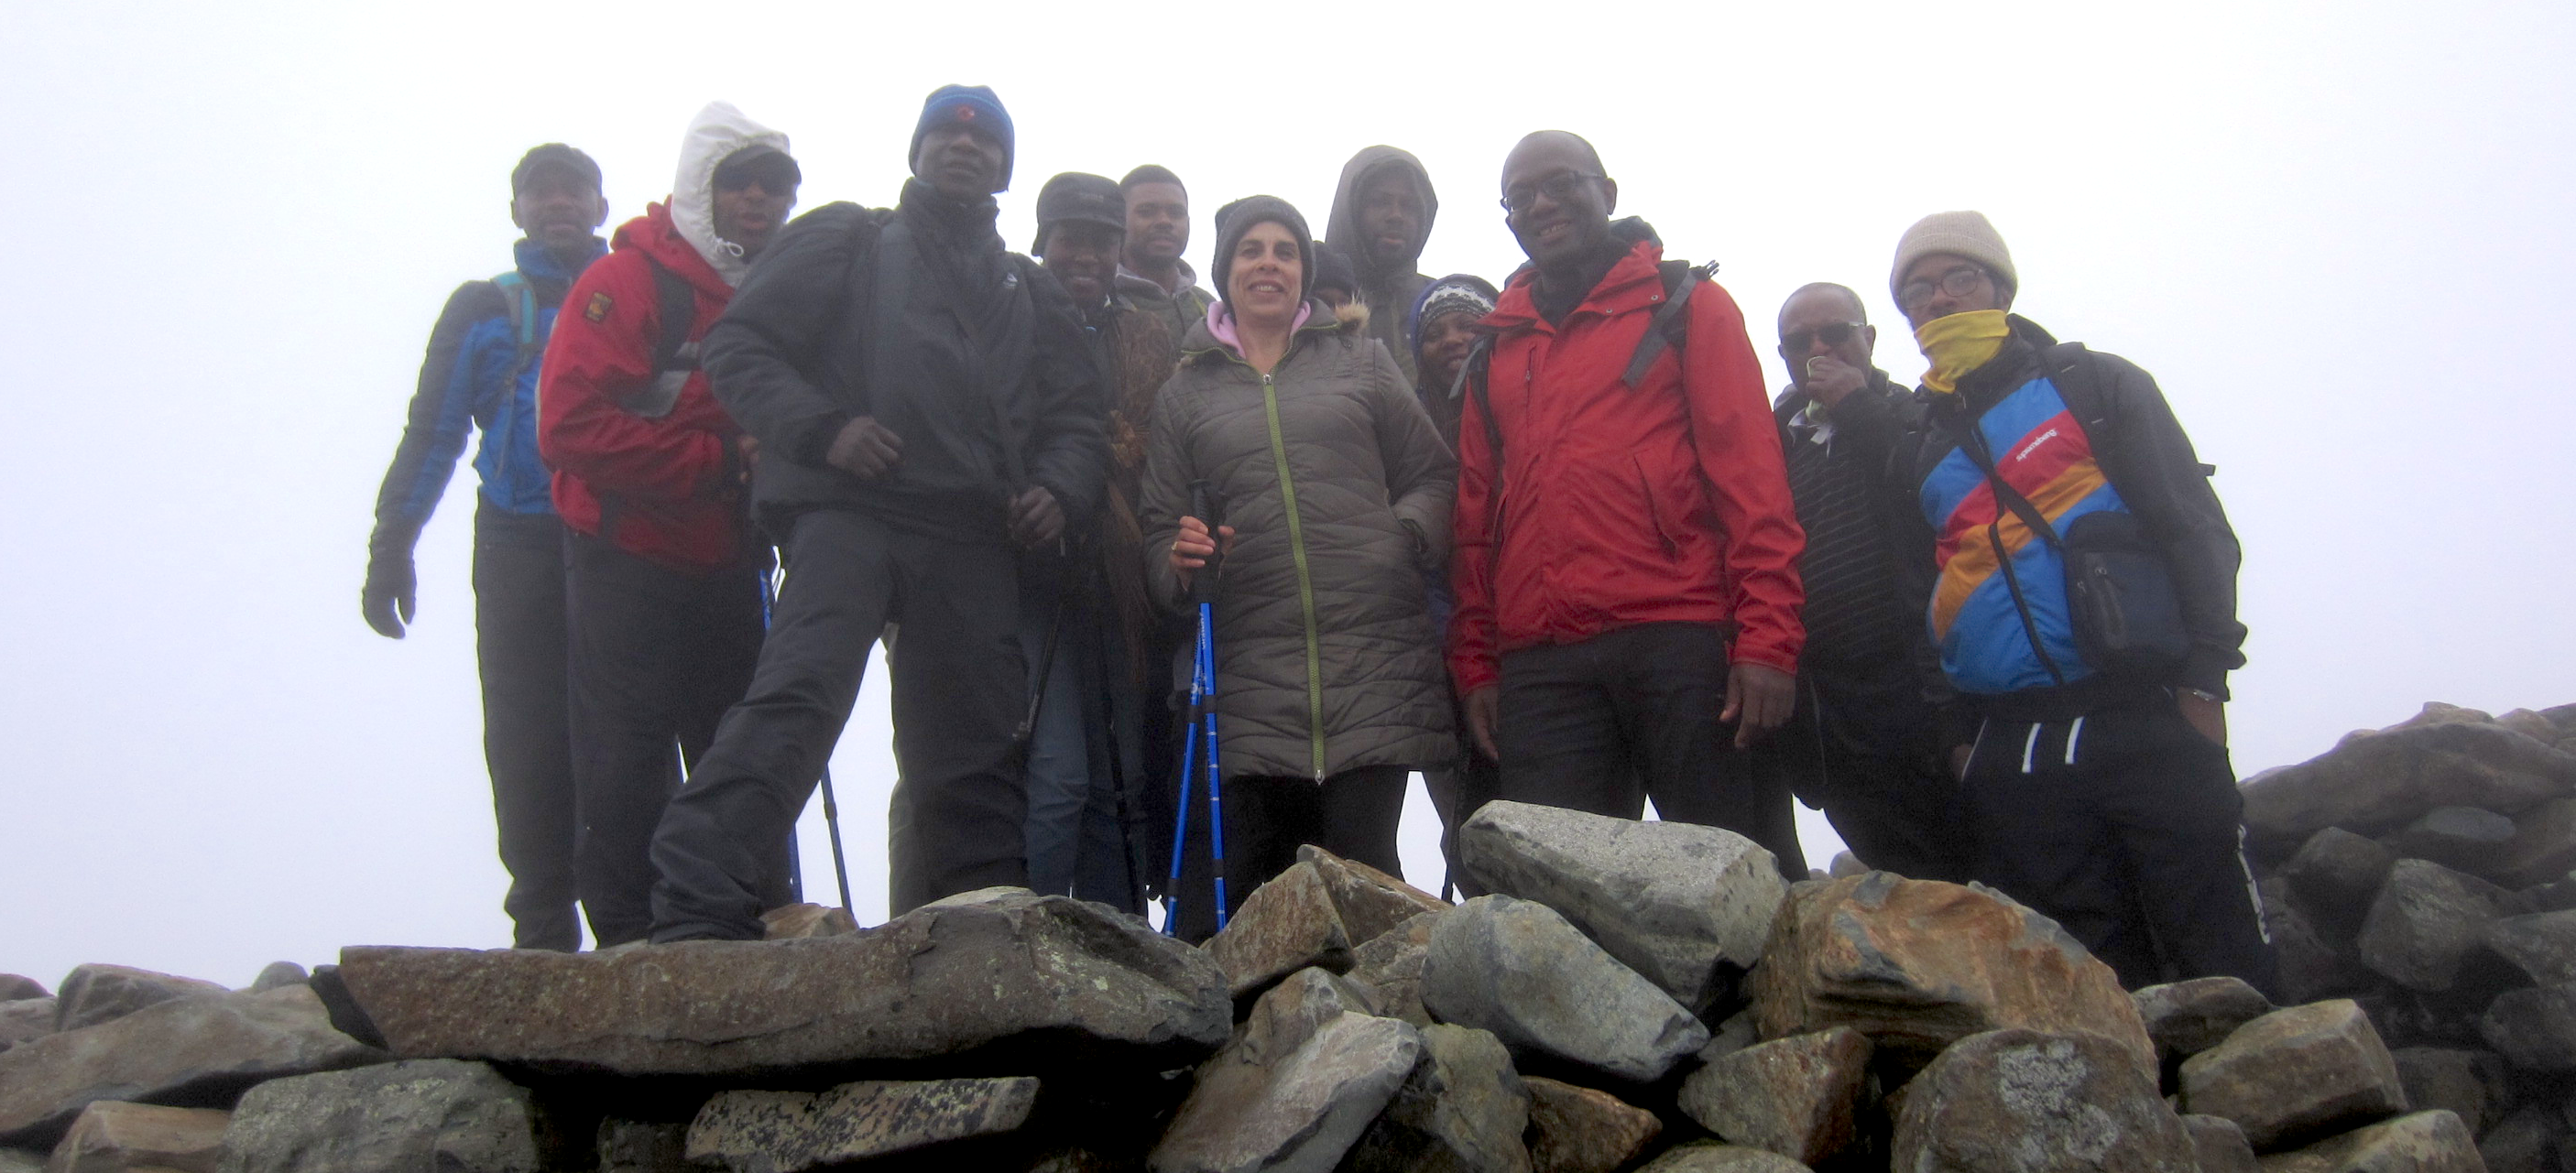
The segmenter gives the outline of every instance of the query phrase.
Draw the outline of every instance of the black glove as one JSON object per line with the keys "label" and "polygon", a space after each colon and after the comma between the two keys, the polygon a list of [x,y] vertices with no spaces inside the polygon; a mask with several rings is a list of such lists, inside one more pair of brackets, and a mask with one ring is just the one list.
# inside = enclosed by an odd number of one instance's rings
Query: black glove
{"label": "black glove", "polygon": [[413,561],[409,551],[379,551],[371,557],[362,591],[362,615],[369,626],[379,634],[388,638],[399,639],[405,636],[405,625],[412,621],[415,611],[416,580]]}

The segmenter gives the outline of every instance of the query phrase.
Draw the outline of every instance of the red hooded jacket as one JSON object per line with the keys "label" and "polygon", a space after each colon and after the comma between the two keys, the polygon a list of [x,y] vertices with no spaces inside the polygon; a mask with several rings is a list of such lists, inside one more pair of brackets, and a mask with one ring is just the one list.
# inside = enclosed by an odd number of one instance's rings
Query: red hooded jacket
{"label": "red hooded jacket", "polygon": [[631,410],[653,382],[653,360],[661,329],[656,280],[647,256],[687,281],[695,293],[696,314],[689,338],[697,341],[724,311],[733,290],[677,231],[664,204],[651,204],[645,214],[618,228],[609,255],[594,263],[571,288],[544,356],[539,396],[539,452],[554,471],[552,493],[557,510],[570,528],[657,563],[688,569],[714,568],[741,556],[747,528],[736,439],[742,432],[712,395],[704,372],[691,373],[669,413],[650,419]]}
{"label": "red hooded jacket", "polygon": [[1486,390],[1505,450],[1499,471],[1479,397],[1469,394],[1459,430],[1460,490],[1454,514],[1454,614],[1449,634],[1449,665],[1461,694],[1498,682],[1501,653],[1536,645],[1580,642],[1607,631],[1655,621],[1727,625],[1735,631],[1732,659],[1794,672],[1803,641],[1797,561],[1803,549],[1768,396],[1740,311],[1724,288],[1704,280],[1689,299],[1687,347],[1658,356],[1635,391],[1622,378],[1663,296],[1659,245],[1638,243],[1564,320],[1551,326],[1534,309],[1531,272],[1514,281],[1479,327],[1494,332]]}

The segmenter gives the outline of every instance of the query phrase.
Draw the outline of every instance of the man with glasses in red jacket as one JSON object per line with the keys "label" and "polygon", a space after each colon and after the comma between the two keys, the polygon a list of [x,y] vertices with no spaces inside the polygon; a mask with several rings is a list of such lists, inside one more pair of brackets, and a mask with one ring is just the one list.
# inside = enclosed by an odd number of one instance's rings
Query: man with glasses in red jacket
{"label": "man with glasses in red jacket", "polygon": [[1798,527],[1762,376],[1739,309],[1722,287],[1664,259],[1660,242],[1641,220],[1611,221],[1619,190],[1589,143],[1572,133],[1545,130],[1524,138],[1506,160],[1501,183],[1507,224],[1531,260],[1480,326],[1494,339],[1470,379],[1459,435],[1461,486],[1456,512],[1450,662],[1479,748],[1500,761],[1499,797],[1635,819],[1650,796],[1662,818],[1730,828],[1772,851],[1786,876],[1806,876],[1786,787],[1756,780],[1743,751],[1790,716],[1801,643]]}

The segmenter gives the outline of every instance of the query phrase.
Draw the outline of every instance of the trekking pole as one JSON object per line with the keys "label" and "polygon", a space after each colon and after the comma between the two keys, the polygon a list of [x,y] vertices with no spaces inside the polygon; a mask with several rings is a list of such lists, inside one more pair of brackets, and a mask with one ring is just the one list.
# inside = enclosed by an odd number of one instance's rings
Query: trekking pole
{"label": "trekking pole", "polygon": [[1193,578],[1192,599],[1198,606],[1198,630],[1193,692],[1199,699],[1199,712],[1195,715],[1203,724],[1211,860],[1216,928],[1221,932],[1226,926],[1230,911],[1227,898],[1222,818],[1216,683],[1216,654],[1213,630],[1213,606],[1218,590],[1218,574],[1223,551],[1219,531],[1222,525],[1221,508],[1207,482],[1203,480],[1191,483],[1193,514],[1206,522],[1211,541],[1220,549]]}
{"label": "trekking pole", "polygon": [[[821,770],[819,782],[842,909],[855,916],[830,769],[828,761]],[[765,630],[769,627],[773,614],[777,588],[772,575],[784,575],[783,561],[778,570],[761,575],[762,610]],[[802,871],[792,825],[789,831],[788,853],[791,869]],[[801,876],[796,876],[795,886],[801,899]]]}

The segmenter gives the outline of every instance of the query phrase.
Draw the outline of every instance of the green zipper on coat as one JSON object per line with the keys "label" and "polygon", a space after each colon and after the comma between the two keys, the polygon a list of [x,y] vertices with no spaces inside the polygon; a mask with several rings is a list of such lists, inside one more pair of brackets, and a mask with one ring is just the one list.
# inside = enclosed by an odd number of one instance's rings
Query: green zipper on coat
{"label": "green zipper on coat", "polygon": [[1312,765],[1315,779],[1320,785],[1326,778],[1326,756],[1319,634],[1307,551],[1302,538],[1302,525],[1284,441],[1273,377],[1264,373],[1261,377],[1269,439],[1283,499],[1305,633]]}

